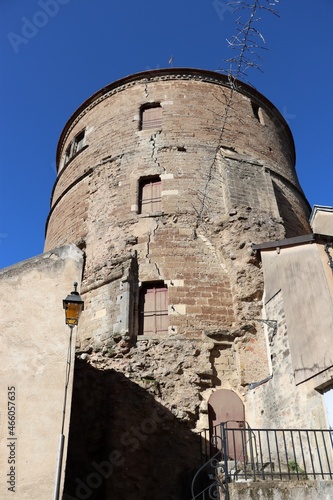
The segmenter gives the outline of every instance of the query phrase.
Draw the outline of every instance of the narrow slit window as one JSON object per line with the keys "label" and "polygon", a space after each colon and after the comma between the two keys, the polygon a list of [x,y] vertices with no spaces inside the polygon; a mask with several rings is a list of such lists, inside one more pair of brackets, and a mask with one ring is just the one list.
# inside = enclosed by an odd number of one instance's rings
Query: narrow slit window
{"label": "narrow slit window", "polygon": [[162,283],[149,283],[143,285],[140,291],[140,303],[139,307],[140,313],[139,335],[159,335],[168,333],[169,320],[168,315],[168,291],[167,286]]}
{"label": "narrow slit window", "polygon": [[68,162],[71,157],[71,150],[72,144],[70,144],[67,148],[65,152],[65,156],[64,161],[65,164]]}
{"label": "narrow slit window", "polygon": [[161,181],[160,177],[154,177],[152,178],[141,179],[139,182],[139,213],[144,214],[152,213],[161,212],[162,208],[161,191]]}
{"label": "narrow slit window", "polygon": [[265,125],[262,110],[259,105],[251,101],[252,111],[253,111],[253,115],[258,121],[261,125]]}
{"label": "narrow slit window", "polygon": [[259,106],[256,104],[252,102],[251,103],[254,117],[259,121],[260,121],[259,116]]}
{"label": "narrow slit window", "polygon": [[158,129],[162,128],[162,108],[159,103],[147,106],[143,106],[141,109],[140,118],[140,130],[154,129]]}

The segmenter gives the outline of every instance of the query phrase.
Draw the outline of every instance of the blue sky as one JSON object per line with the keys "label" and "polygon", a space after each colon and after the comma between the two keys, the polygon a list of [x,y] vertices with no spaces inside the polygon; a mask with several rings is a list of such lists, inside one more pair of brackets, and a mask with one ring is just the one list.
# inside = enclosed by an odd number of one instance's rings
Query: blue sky
{"label": "blue sky", "polygon": [[[224,60],[233,56],[225,41],[236,33],[235,17],[223,0],[170,0],[163,2],[148,0],[139,1],[89,0],[2,0],[0,6],[0,55],[1,59],[0,98],[0,267],[5,267],[43,252],[45,222],[49,209],[50,196],[55,177],[55,151],[62,128],[75,109],[90,95],[113,80],[147,69],[167,67],[170,56],[174,57],[174,66],[218,70],[226,67]],[[257,26],[265,37],[268,51],[263,51],[262,74],[259,70],[249,71],[248,80],[278,107],[289,123],[296,143],[298,176],[310,204],[333,205],[332,136],[332,94],[333,0],[281,0],[277,8],[281,17],[265,16]]]}

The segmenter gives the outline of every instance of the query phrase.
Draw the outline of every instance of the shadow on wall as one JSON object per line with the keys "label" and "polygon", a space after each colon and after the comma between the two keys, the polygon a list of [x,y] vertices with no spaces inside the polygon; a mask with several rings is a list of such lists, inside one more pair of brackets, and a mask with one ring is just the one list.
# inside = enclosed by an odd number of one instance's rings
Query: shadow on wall
{"label": "shadow on wall", "polygon": [[81,360],[76,360],[73,396],[63,500],[153,500],[186,500],[191,498],[190,487],[193,476],[201,464],[201,450],[199,437],[178,420],[171,412],[155,401],[153,396],[122,374],[113,370],[98,370]]}

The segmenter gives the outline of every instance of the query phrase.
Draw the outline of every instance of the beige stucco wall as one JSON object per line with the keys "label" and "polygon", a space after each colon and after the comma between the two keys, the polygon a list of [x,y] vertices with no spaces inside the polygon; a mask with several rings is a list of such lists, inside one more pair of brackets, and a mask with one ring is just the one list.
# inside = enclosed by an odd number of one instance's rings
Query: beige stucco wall
{"label": "beige stucco wall", "polygon": [[265,303],[279,291],[282,290],[285,314],[292,362],[296,385],[308,379],[316,376],[333,366],[333,345],[331,339],[331,335],[333,327],[333,300],[328,280],[329,277],[325,271],[321,253],[322,244],[311,243],[303,245],[287,247],[262,252],[262,258],[265,282]]}
{"label": "beige stucco wall", "polygon": [[310,221],[313,232],[319,234],[325,235],[329,235],[333,236],[333,207],[329,207],[315,206],[312,213]]}
{"label": "beige stucco wall", "polygon": [[[62,301],[72,289],[74,280],[80,283],[83,261],[82,252],[72,244],[41,255],[0,271],[0,330],[2,352],[0,370],[0,499],[14,498],[22,500],[53,499],[57,461],[59,437],[61,430],[66,377],[67,358],[69,346],[70,330],[65,324]],[[72,381],[70,377],[67,401],[64,434],[68,435],[68,420],[70,409]]]}

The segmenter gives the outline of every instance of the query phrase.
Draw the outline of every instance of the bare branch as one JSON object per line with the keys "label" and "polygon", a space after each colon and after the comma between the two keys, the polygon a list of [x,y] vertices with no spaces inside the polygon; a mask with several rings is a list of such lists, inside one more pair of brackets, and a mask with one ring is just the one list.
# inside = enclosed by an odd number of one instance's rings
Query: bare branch
{"label": "bare branch", "polygon": [[261,50],[267,50],[265,38],[259,29],[257,29],[257,24],[263,19],[257,16],[258,12],[263,11],[278,16],[278,12],[274,9],[280,0],[256,0],[252,3],[240,0],[238,1],[231,1],[227,4],[233,8],[233,12],[248,12],[248,17],[245,22],[240,15],[235,22],[237,26],[237,34],[227,41],[230,48],[239,52],[237,56],[225,60],[229,65],[229,70],[235,79],[241,76],[247,76],[247,70],[252,67],[261,71],[260,64],[257,62],[262,60],[260,53]]}
{"label": "bare branch", "polygon": [[[237,79],[247,80],[247,71],[250,69],[256,69],[262,72],[260,64],[262,58],[260,54],[262,50],[267,50],[265,37],[257,27],[262,19],[257,13],[267,13],[279,16],[275,8],[280,0],[255,0],[251,1],[239,0],[229,1],[227,5],[235,13],[241,14],[236,20],[236,33],[231,39],[227,41],[229,47],[238,53],[235,56],[225,60],[229,67],[226,71],[220,70],[227,74],[230,88],[229,94],[225,96],[225,110],[223,116],[221,116],[221,125],[218,143],[216,147],[214,156],[208,168],[206,175],[206,179],[202,190],[197,190],[196,195],[200,205],[199,209],[194,208],[197,215],[197,224],[204,219],[205,211],[209,213],[209,188],[212,181],[217,181],[217,164],[222,140],[229,126],[229,119],[232,112],[233,95],[237,90],[238,86]],[[244,13],[248,13],[247,20],[243,20]]]}

